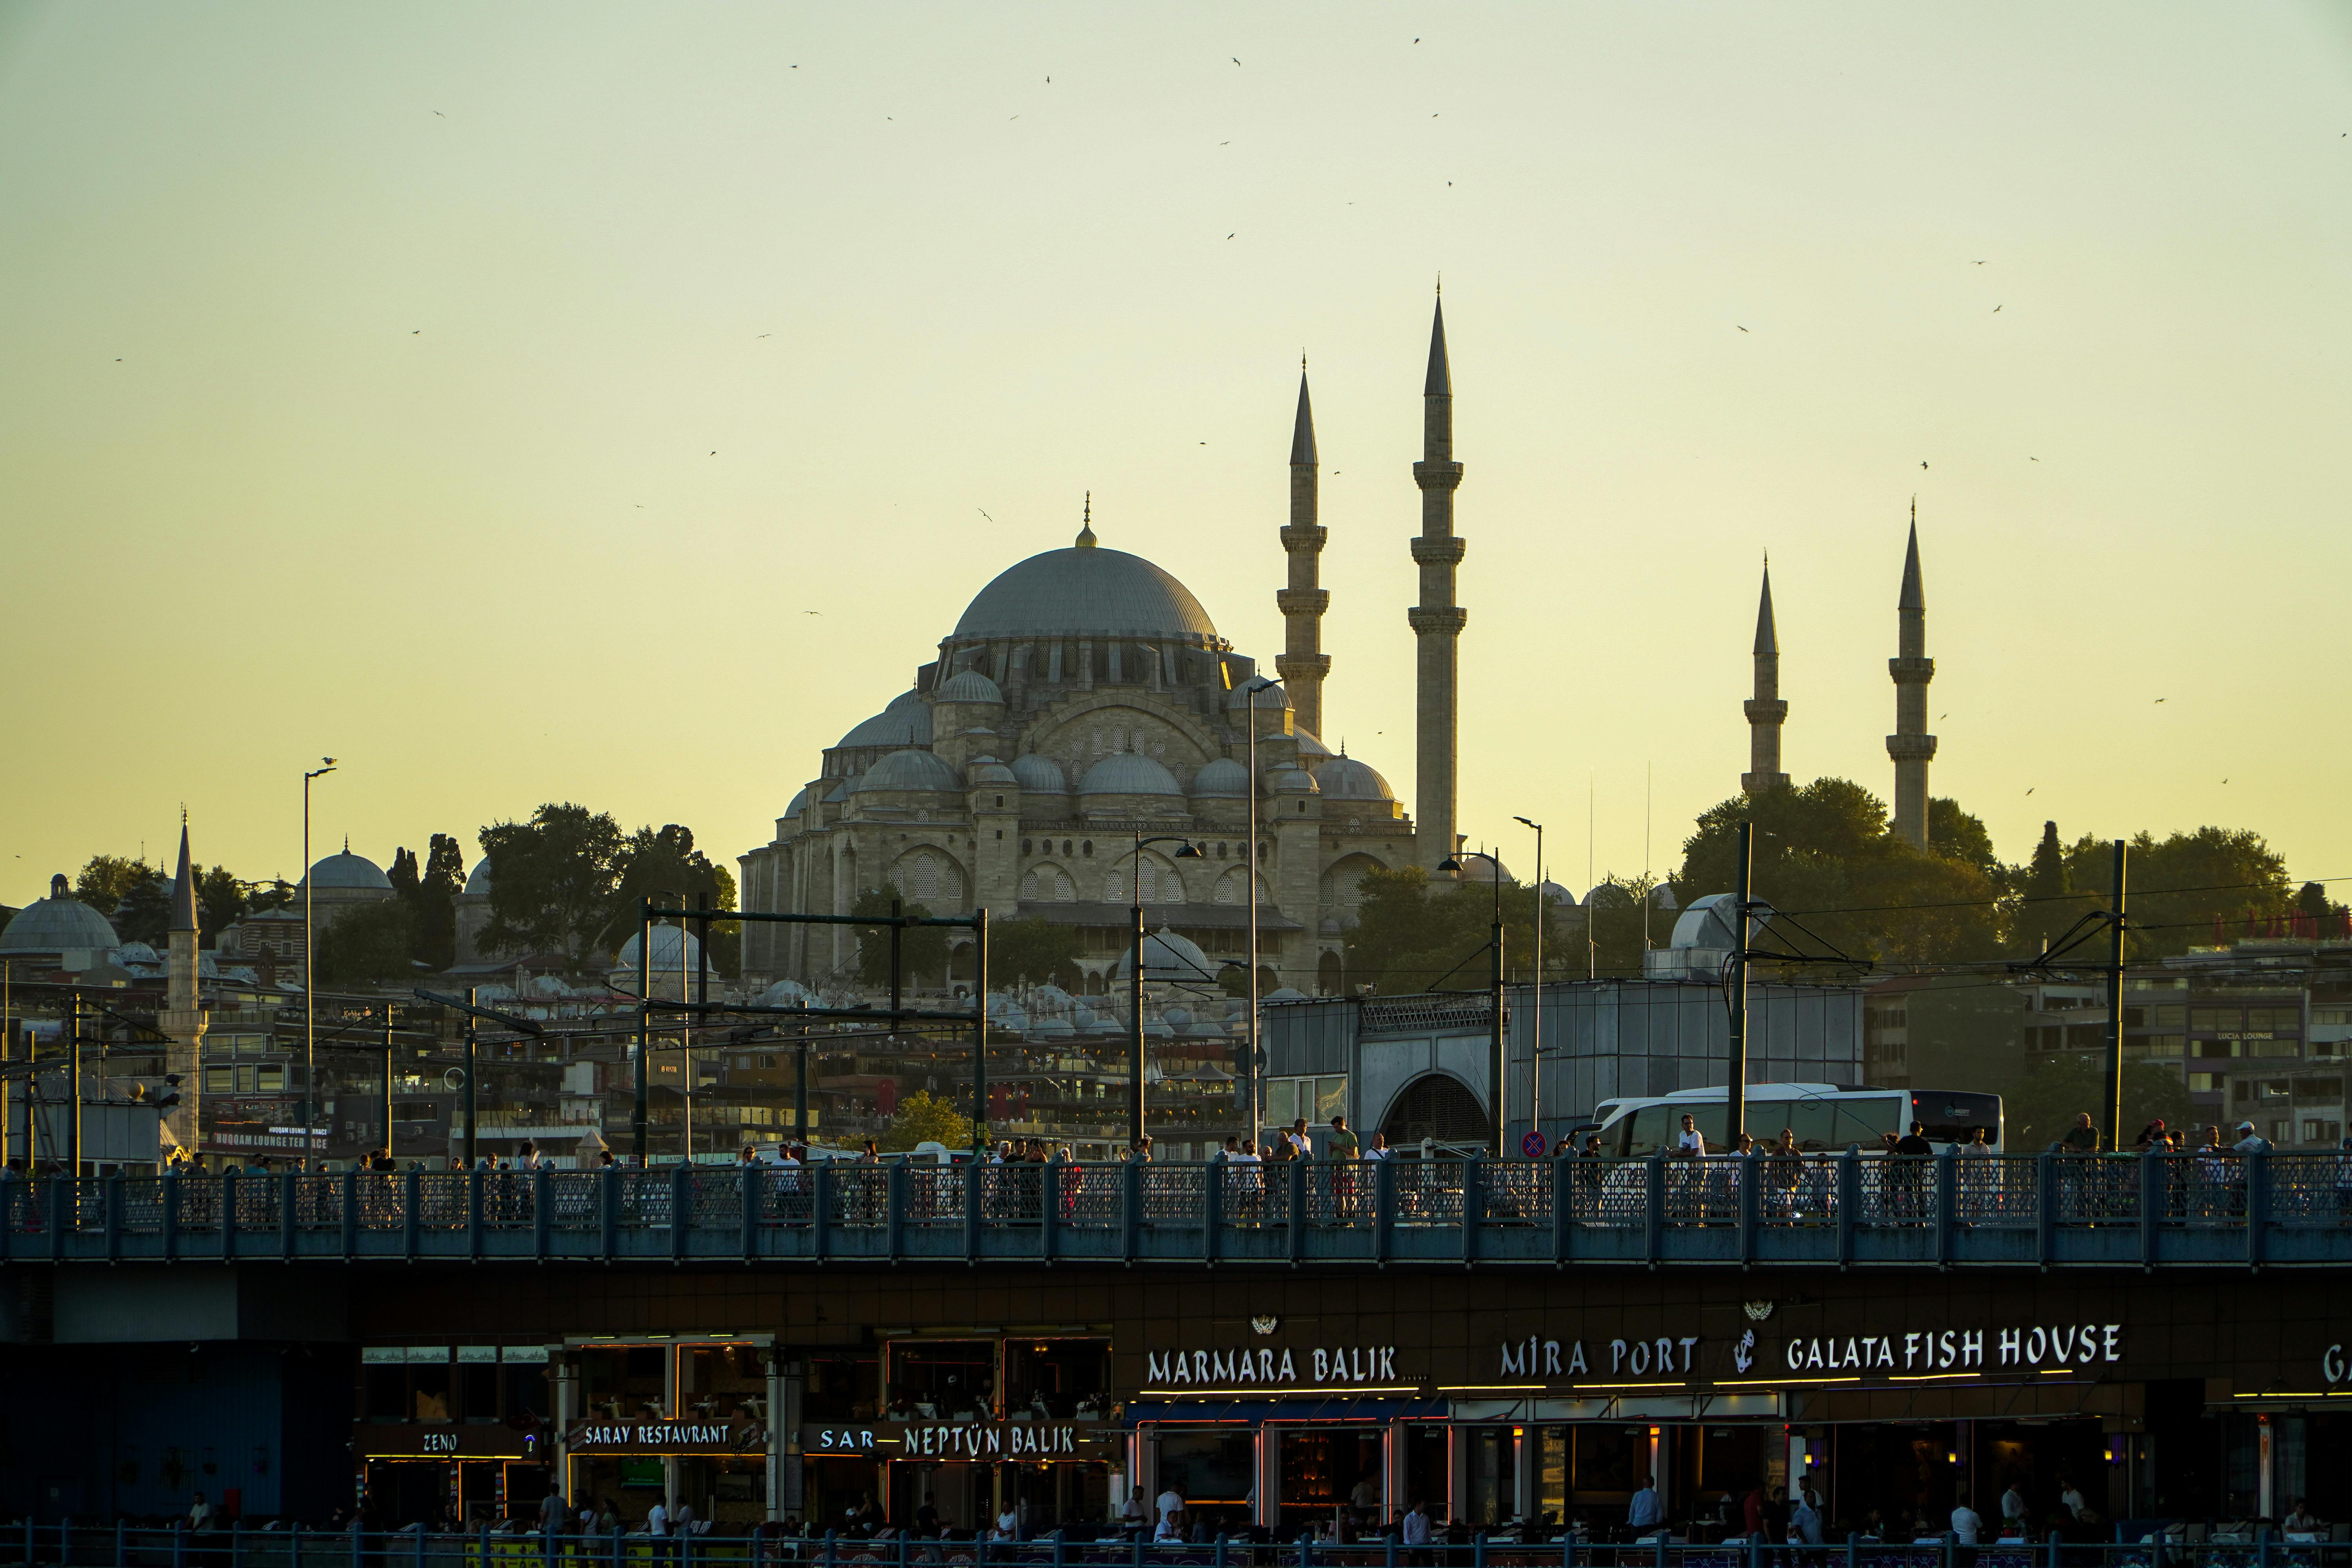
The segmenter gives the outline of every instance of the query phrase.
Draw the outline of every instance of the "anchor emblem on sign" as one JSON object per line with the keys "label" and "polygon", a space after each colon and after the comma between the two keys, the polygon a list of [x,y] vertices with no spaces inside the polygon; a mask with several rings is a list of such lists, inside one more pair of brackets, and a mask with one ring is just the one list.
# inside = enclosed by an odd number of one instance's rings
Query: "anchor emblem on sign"
{"label": "anchor emblem on sign", "polygon": [[1750,1329],[1744,1331],[1740,1341],[1735,1350],[1733,1358],[1736,1370],[1743,1374],[1752,1368],[1755,1359],[1753,1352],[1756,1338],[1754,1331]]}

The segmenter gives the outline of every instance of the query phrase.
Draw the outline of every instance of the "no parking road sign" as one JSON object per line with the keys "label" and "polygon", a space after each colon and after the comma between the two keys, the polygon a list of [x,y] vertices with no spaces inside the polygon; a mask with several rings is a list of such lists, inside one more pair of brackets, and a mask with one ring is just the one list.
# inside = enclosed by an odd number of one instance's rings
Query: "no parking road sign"
{"label": "no parking road sign", "polygon": [[1541,1158],[1546,1154],[1548,1145],[1546,1138],[1539,1131],[1530,1130],[1523,1136],[1520,1146],[1524,1154],[1530,1159]]}

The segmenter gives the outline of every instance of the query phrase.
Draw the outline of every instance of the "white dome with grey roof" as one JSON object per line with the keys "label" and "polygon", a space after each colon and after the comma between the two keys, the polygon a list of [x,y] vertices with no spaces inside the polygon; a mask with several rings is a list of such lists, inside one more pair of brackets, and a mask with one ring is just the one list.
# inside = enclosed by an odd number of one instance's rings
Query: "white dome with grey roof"
{"label": "white dome with grey roof", "polygon": [[1271,794],[1307,795],[1320,794],[1319,787],[1314,776],[1304,768],[1296,766],[1283,766],[1269,770],[1266,774],[1266,787]]}
{"label": "white dome with grey roof", "polygon": [[862,794],[889,791],[961,792],[964,784],[952,767],[930,752],[908,749],[894,752],[878,762],[854,783],[853,793]]}
{"label": "white dome with grey roof", "polygon": [[[1143,977],[1146,982],[1192,985],[1214,984],[1218,968],[1196,943],[1164,926],[1160,931],[1147,935],[1143,943]],[[1132,973],[1132,950],[1122,953],[1113,973],[1115,978],[1123,980]]]}
{"label": "white dome with grey roof", "polygon": [[932,726],[929,710],[919,692],[910,691],[895,700],[882,712],[861,722],[837,741],[835,749],[927,746],[932,742]]}
{"label": "white dome with grey roof", "polygon": [[1017,784],[1017,778],[1010,767],[992,755],[983,754],[974,758],[968,768],[972,784],[1010,785]]}
{"label": "white dome with grey roof", "polygon": [[1062,795],[1067,793],[1067,784],[1059,765],[1051,759],[1035,753],[1025,753],[1017,757],[1011,765],[1013,773],[1023,790],[1031,795]]}
{"label": "white dome with grey roof", "polygon": [[0,933],[0,952],[61,952],[86,950],[100,952],[118,946],[119,936],[103,914],[72,896],[62,876],[53,877],[50,896],[27,905],[9,921],[5,931]]}
{"label": "white dome with grey roof", "polygon": [[1360,760],[1343,755],[1325,762],[1315,773],[1316,781],[1326,799],[1391,802],[1396,798],[1386,780],[1375,770]]}
{"label": "white dome with grey roof", "polygon": [[1246,798],[1249,791],[1248,774],[1243,764],[1230,758],[1221,757],[1210,761],[1195,773],[1188,793],[1194,798]]}
{"label": "white dome with grey roof", "polygon": [[316,890],[338,889],[393,891],[392,885],[383,870],[370,859],[352,853],[346,847],[344,851],[322,858],[312,867],[307,881]]}
{"label": "white dome with grey roof", "polygon": [[486,857],[478,860],[470,870],[463,890],[464,896],[488,897],[492,890],[493,876],[490,859]]}
{"label": "white dome with grey roof", "polygon": [[1181,797],[1182,793],[1171,773],[1154,759],[1138,752],[1117,752],[1090,766],[1078,785],[1080,795],[1123,795]]}
{"label": "white dome with grey roof", "polygon": [[943,683],[935,694],[935,700],[942,702],[978,703],[1002,705],[1004,700],[1002,691],[995,682],[978,669],[967,668]]}
{"label": "white dome with grey roof", "polygon": [[1218,637],[1213,622],[1189,590],[1170,574],[1141,557],[1095,545],[1090,528],[1076,546],[1041,552],[1009,568],[982,588],[967,607],[953,634],[955,638],[1102,636],[1174,638],[1214,644]]}

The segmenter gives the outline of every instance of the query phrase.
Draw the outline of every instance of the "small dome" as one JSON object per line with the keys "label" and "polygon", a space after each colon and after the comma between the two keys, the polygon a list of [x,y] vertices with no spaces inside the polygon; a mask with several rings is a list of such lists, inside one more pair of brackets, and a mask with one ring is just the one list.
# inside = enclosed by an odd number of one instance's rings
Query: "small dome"
{"label": "small dome", "polygon": [[114,963],[126,965],[133,963],[152,964],[163,962],[154,949],[147,943],[133,942],[121,944],[111,955]]}
{"label": "small dome", "polygon": [[[656,975],[677,973],[681,964],[690,972],[698,966],[700,944],[692,933],[677,925],[658,924],[652,928],[652,948],[651,967]],[[639,967],[640,939],[634,933],[621,949],[614,965],[617,970],[634,971]],[[680,954],[681,938],[684,943],[683,959]]]}
{"label": "small dome", "polygon": [[974,785],[1015,785],[1019,781],[1012,769],[993,756],[982,755],[973,759],[968,770],[971,780]]}
{"label": "small dome", "polygon": [[1548,879],[1541,884],[1541,889],[1553,906],[1562,908],[1575,907],[1580,902],[1571,890],[1555,881]]}
{"label": "small dome", "polygon": [[312,867],[308,880],[314,890],[340,889],[393,891],[392,885],[382,868],[367,858],[346,850],[322,858]]}
{"label": "small dome", "polygon": [[1003,704],[1003,693],[995,682],[978,669],[968,668],[946,681],[935,693],[935,700],[944,702]]}
{"label": "small dome", "polygon": [[1296,743],[1298,756],[1311,767],[1319,765],[1321,760],[1333,757],[1335,753],[1311,732],[1295,727],[1292,737]]}
{"label": "small dome", "polygon": [[1266,776],[1267,790],[1270,794],[1308,795],[1319,794],[1320,789],[1314,776],[1302,767],[1285,766],[1270,770]]}
{"label": "small dome", "polygon": [[1290,709],[1292,705],[1286,689],[1278,683],[1250,693],[1247,681],[1241,685],[1236,686],[1227,697],[1225,706],[1230,710],[1237,710],[1247,705],[1262,710],[1277,711]]}
{"label": "small dome", "polygon": [[796,792],[783,816],[786,820],[803,815],[808,799],[808,788],[804,785]]}
{"label": "small dome", "polygon": [[814,1005],[815,994],[799,982],[787,979],[772,984],[758,996],[756,1005],[762,1006],[795,1006]]}
{"label": "small dome", "polygon": [[[1143,945],[1145,982],[1192,984],[1213,984],[1216,969],[1198,944],[1165,927],[1159,931],[1146,936]],[[1132,952],[1123,952],[1114,971],[1114,978],[1124,979],[1132,973]]]}
{"label": "small dome", "polygon": [[[1676,949],[1695,948],[1729,950],[1741,945],[1734,930],[1736,900],[1732,894],[1713,894],[1695,900],[1677,918],[1670,945]],[[1757,900],[1751,900],[1751,937],[1769,922],[1772,911]],[[1615,885],[1604,883],[1594,890],[1596,894]],[[1632,907],[1628,897],[1624,907]]]}
{"label": "small dome", "polygon": [[1283,1003],[1308,1000],[1304,994],[1292,987],[1284,986],[1261,996],[1261,1003]]}
{"label": "small dome", "polygon": [[1391,802],[1396,798],[1388,783],[1377,771],[1357,759],[1342,756],[1327,761],[1315,774],[1316,781],[1326,799]]}
{"label": "small dome", "polygon": [[1229,758],[1219,757],[1207,763],[1195,773],[1189,792],[1194,798],[1246,798],[1249,787],[1248,775],[1243,764]]}
{"label": "small dome", "polygon": [[1485,855],[1465,850],[1454,857],[1459,866],[1458,877],[1461,881],[1468,883],[1492,884],[1499,875],[1505,883],[1516,883],[1517,879],[1498,859],[1491,858]]}
{"label": "small dome", "polygon": [[933,738],[929,709],[919,692],[910,691],[893,700],[884,711],[855,726],[836,744],[837,749],[854,748],[928,746]]}
{"label": "small dome", "polygon": [[1181,793],[1173,775],[1161,763],[1139,752],[1118,752],[1107,757],[1091,766],[1081,781],[1078,791],[1081,795],[1117,795],[1181,796]]}
{"label": "small dome", "polygon": [[1025,792],[1034,795],[1056,795],[1067,793],[1066,782],[1060,767],[1052,759],[1033,753],[1024,753],[1014,760],[1011,766],[1017,782]]}
{"label": "small dome", "polygon": [[491,864],[488,857],[478,860],[468,875],[463,891],[464,896],[488,897],[492,888],[492,876]]}
{"label": "small dome", "polygon": [[1585,901],[1585,907],[1591,908],[1623,910],[1636,908],[1636,900],[1631,893],[1619,884],[1604,880],[1591,889]]}
{"label": "small dome", "polygon": [[961,792],[964,785],[952,768],[930,751],[908,750],[895,752],[885,757],[855,782],[855,793],[863,794],[892,791]]}

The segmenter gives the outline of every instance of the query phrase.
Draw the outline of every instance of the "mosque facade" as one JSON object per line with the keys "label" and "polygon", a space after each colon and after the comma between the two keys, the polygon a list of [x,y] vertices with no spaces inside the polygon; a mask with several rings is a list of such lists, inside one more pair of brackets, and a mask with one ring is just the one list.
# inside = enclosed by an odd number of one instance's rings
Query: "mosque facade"
{"label": "mosque facade", "polygon": [[[818,769],[777,820],[774,838],[739,858],[745,910],[842,915],[868,889],[886,889],[938,915],[987,910],[992,920],[1034,919],[1079,928],[1087,991],[1108,989],[1131,942],[1133,904],[1141,903],[1149,928],[1184,940],[1220,978],[1244,977],[1250,900],[1257,900],[1261,990],[1332,994],[1347,988],[1343,947],[1367,871],[1435,863],[1450,853],[1455,719],[1452,648],[1465,617],[1453,602],[1453,570],[1462,552],[1452,531],[1451,386],[1441,312],[1433,327],[1424,397],[1430,439],[1415,475],[1425,494],[1423,535],[1413,543],[1427,603],[1410,613],[1416,636],[1444,646],[1421,661],[1417,754],[1425,786],[1434,781],[1446,828],[1433,852],[1381,774],[1364,761],[1335,752],[1318,733],[1330,659],[1320,651],[1319,619],[1329,603],[1317,569],[1328,531],[1319,524],[1313,418],[1304,373],[1290,457],[1286,585],[1276,595],[1286,625],[1277,684],[1225,639],[1186,585],[1148,560],[1099,543],[1087,511],[1074,544],[1019,562],[985,585],[905,690],[823,752]],[[855,971],[856,937],[852,928],[755,924],[744,931],[747,981],[843,985]],[[950,953],[950,983],[970,979],[969,946]],[[1247,819],[1255,793],[1259,830],[1253,847]]]}

